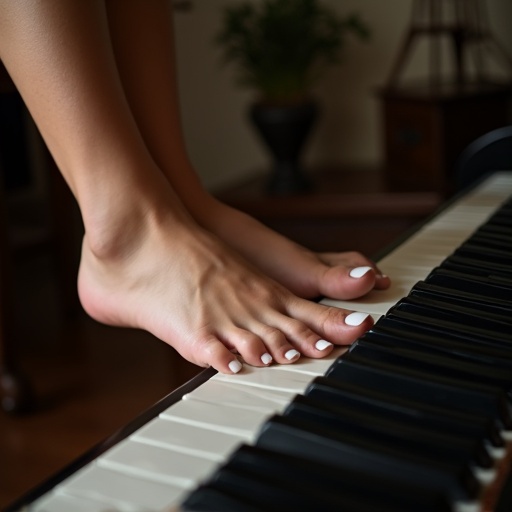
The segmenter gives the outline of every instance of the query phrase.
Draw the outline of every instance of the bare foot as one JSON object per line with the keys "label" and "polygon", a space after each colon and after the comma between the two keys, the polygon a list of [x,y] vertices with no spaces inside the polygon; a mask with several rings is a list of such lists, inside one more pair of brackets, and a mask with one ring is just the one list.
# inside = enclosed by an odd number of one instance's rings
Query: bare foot
{"label": "bare foot", "polygon": [[231,247],[235,249],[258,268],[297,295],[306,298],[315,298],[321,296],[345,300],[353,299],[364,295],[373,289],[387,289],[390,285],[390,279],[381,273],[375,263],[365,256],[357,252],[329,253],[314,253],[276,233],[249,216],[212,199],[208,203],[208,207],[195,212],[200,223],[218,236]]}
{"label": "bare foot", "polygon": [[252,268],[214,237],[195,225],[171,216],[146,215],[138,225],[130,221],[130,232],[123,231],[120,244],[92,245],[90,235],[84,237],[79,278],[79,293],[84,308],[94,319],[107,324],[145,329],[172,346],[186,359],[201,366],[211,366],[224,373],[236,373],[242,367],[233,353],[239,353],[250,365],[261,366],[275,362],[284,364],[296,361],[301,354],[315,358],[323,357],[332,351],[332,344],[350,344],[372,325],[371,316],[329,307],[298,298],[281,285]]}

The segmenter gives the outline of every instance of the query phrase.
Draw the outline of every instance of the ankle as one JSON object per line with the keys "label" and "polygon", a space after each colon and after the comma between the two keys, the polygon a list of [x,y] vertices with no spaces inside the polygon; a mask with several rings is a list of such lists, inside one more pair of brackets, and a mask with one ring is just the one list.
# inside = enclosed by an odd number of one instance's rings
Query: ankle
{"label": "ankle", "polygon": [[94,217],[89,217],[85,222],[86,234],[84,241],[88,249],[95,258],[106,261],[118,261],[136,252],[152,234],[165,229],[171,229],[186,222],[187,214],[174,202],[166,202],[144,201],[144,198],[136,198],[116,205],[103,211],[98,210]]}

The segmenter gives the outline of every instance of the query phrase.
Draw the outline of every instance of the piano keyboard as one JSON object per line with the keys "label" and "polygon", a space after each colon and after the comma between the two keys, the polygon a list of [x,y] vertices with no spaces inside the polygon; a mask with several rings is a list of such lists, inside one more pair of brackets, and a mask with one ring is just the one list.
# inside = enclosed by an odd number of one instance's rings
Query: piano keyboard
{"label": "piano keyboard", "polygon": [[[78,470],[52,483],[45,493],[38,492],[7,509],[43,512],[149,512],[177,510],[258,510],[430,511],[475,512],[486,510],[492,499],[489,495],[510,465],[512,433],[512,344],[512,266],[509,260],[512,236],[512,205],[504,215],[506,228],[497,223],[465,242],[512,194],[512,173],[497,173],[434,218],[378,263],[381,270],[392,277],[393,285],[388,291],[374,291],[358,301],[323,301],[331,305],[371,313],[377,325],[349,349],[338,349],[324,360],[303,359],[292,365],[253,368],[248,366],[237,376],[214,374],[170,406],[156,408],[161,412],[136,428],[93,460],[83,459]],[[483,260],[492,261],[490,278],[480,272],[481,245],[485,245]],[[473,278],[466,287],[464,268],[469,268]],[[442,270],[435,276],[430,272],[441,265]],[[460,291],[449,292],[461,284]],[[450,264],[444,260],[453,254]]]}

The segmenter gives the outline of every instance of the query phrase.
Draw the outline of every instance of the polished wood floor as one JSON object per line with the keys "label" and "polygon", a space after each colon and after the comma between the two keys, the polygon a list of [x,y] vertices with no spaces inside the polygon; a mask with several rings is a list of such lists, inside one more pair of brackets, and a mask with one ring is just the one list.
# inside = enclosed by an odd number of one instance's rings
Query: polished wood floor
{"label": "polished wood floor", "polygon": [[197,373],[200,369],[187,363],[168,346],[144,332],[107,327],[94,322],[81,312],[72,318],[65,316],[55,285],[56,281],[52,261],[45,251],[37,251],[17,261],[15,277],[20,340],[19,349],[23,368],[32,381],[36,394],[36,408],[30,413],[19,416],[10,416],[0,411],[0,510],[29,489],[38,484],[124,425],[154,403]]}

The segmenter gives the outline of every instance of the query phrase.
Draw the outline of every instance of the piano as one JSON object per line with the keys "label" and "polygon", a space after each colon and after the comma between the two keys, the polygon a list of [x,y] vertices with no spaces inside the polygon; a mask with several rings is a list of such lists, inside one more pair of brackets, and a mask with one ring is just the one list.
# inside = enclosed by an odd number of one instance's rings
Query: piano
{"label": "piano", "polygon": [[512,453],[512,173],[496,173],[454,200],[379,260],[379,267],[394,280],[390,290],[373,292],[357,301],[323,301],[328,304],[370,313],[376,321],[374,327],[349,348],[339,348],[326,359],[314,360],[304,358],[293,365],[246,368],[238,375],[221,375],[210,369],[176,390],[119,432],[12,505],[5,512],[159,512],[180,510],[229,511],[315,510],[361,512],[439,511],[456,512],[512,511],[512,478],[509,471]]}

